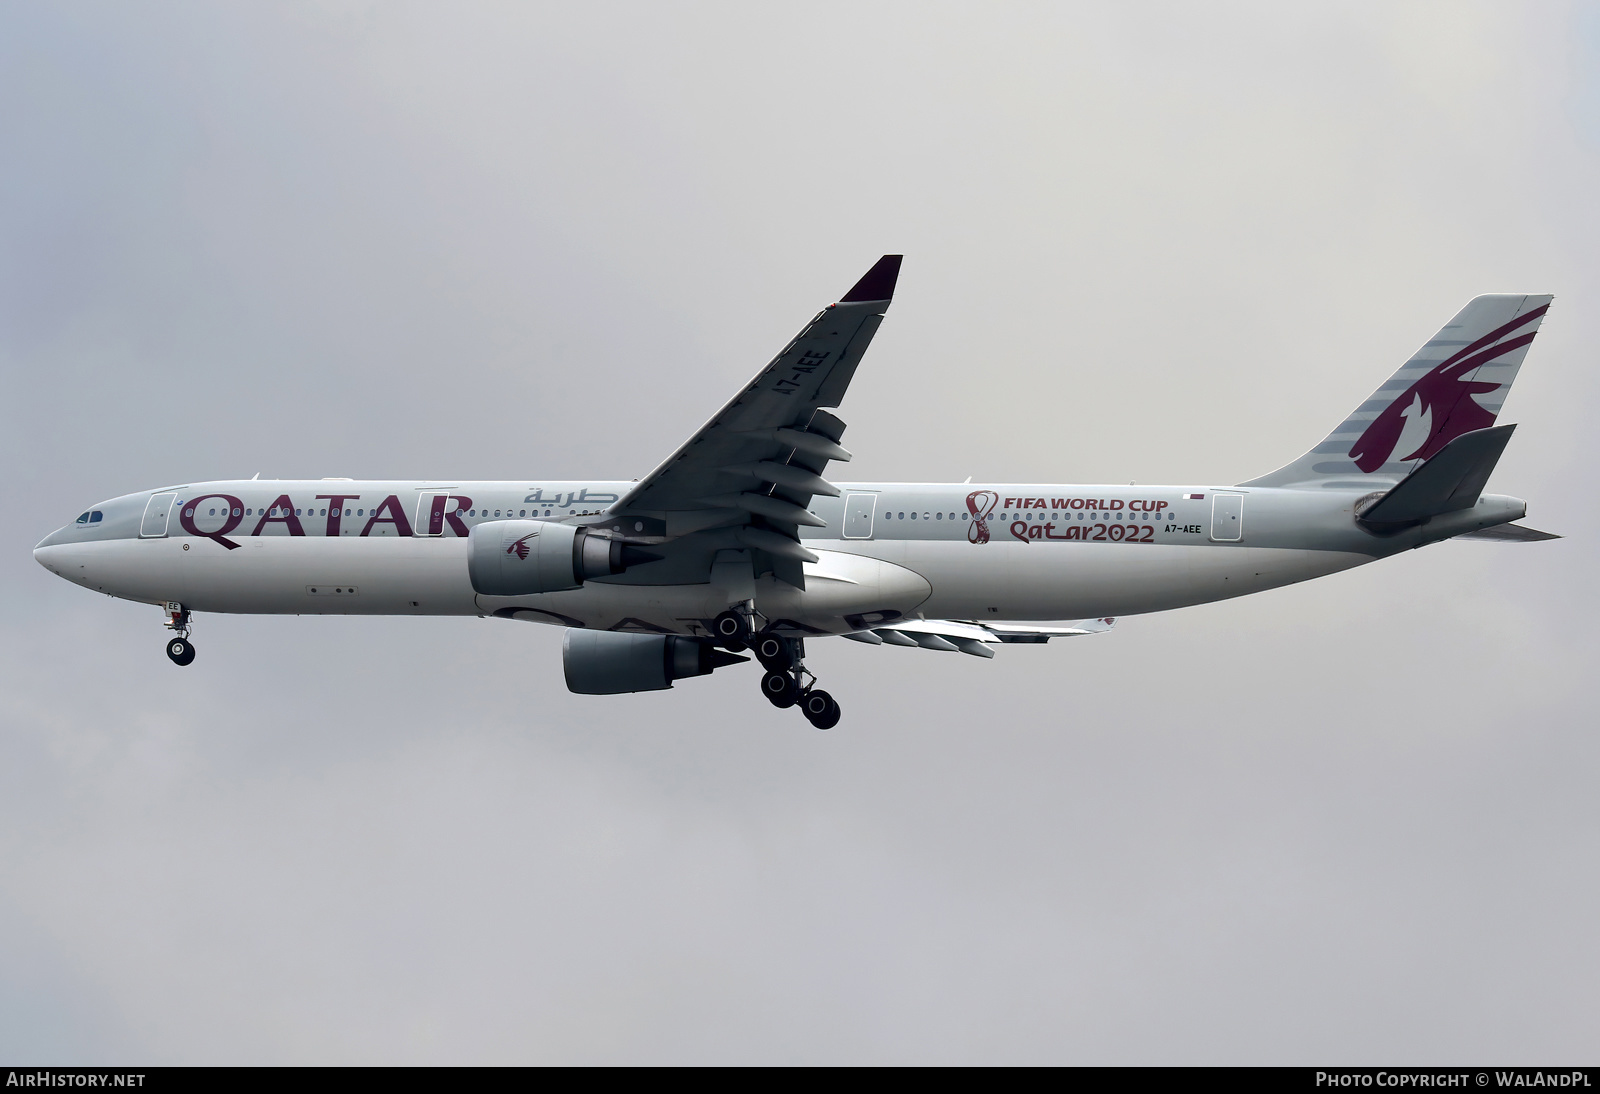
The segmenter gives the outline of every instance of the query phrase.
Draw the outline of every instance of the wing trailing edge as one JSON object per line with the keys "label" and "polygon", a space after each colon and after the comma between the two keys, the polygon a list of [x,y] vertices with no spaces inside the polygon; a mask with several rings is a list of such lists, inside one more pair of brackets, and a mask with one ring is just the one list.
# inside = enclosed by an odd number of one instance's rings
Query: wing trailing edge
{"label": "wing trailing edge", "polygon": [[1074,621],[1052,626],[992,621],[982,622],[967,620],[907,620],[841,636],[865,644],[899,646],[962,653],[992,659],[995,646],[1005,644],[1043,644],[1054,638],[1075,637],[1109,631],[1115,626],[1115,618],[1108,618]]}

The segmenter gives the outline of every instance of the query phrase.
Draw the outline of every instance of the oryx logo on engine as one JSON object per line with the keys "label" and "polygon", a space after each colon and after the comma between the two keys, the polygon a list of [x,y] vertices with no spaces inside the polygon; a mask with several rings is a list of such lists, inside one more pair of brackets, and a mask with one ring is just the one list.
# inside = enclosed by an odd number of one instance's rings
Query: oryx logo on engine
{"label": "oryx logo on engine", "polygon": [[537,530],[516,540],[506,548],[506,554],[515,554],[521,561],[526,561],[530,552],[528,541],[539,534]]}

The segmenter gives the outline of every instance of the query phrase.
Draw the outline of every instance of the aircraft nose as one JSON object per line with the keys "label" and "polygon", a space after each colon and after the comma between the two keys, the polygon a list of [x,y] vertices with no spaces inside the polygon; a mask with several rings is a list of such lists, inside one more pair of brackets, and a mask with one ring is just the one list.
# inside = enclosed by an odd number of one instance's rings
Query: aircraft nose
{"label": "aircraft nose", "polygon": [[87,587],[96,587],[89,575],[89,555],[84,544],[52,544],[45,542],[33,549],[35,560],[50,572],[68,581]]}
{"label": "aircraft nose", "polygon": [[53,531],[37,544],[33,552],[36,562],[55,575],[78,584],[83,584],[82,576],[84,572],[83,545],[75,541],[82,537],[76,536],[74,525],[67,525]]}
{"label": "aircraft nose", "polygon": [[68,536],[72,529],[71,524],[57,529],[48,535],[37,544],[35,550],[35,558],[43,564],[40,554],[41,550],[69,541]]}
{"label": "aircraft nose", "polygon": [[59,546],[52,544],[52,540],[57,533],[53,533],[34,548],[33,555],[36,561],[45,568],[58,576],[63,576],[65,561],[62,557],[63,549]]}

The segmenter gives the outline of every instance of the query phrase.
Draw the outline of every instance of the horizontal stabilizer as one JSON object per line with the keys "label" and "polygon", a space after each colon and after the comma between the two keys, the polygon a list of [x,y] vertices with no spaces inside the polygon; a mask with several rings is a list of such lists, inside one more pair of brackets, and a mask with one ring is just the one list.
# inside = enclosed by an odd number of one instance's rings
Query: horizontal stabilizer
{"label": "horizontal stabilizer", "polygon": [[1365,524],[1394,524],[1415,523],[1441,514],[1470,508],[1476,504],[1516,425],[1506,425],[1472,431],[1455,438],[1358,516]]}
{"label": "horizontal stabilizer", "polygon": [[1452,538],[1504,542],[1538,542],[1564,538],[1562,536],[1511,523],[1507,523],[1464,533]]}

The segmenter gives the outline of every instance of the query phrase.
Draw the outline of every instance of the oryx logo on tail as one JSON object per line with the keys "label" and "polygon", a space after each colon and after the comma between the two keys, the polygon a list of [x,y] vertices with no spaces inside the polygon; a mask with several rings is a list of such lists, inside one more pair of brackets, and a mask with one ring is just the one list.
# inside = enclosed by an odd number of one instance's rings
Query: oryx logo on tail
{"label": "oryx logo on tail", "polygon": [[1530,345],[1537,331],[1506,338],[1514,331],[1542,317],[1549,308],[1546,304],[1505,324],[1453,354],[1406,389],[1374,419],[1348,452],[1360,470],[1371,474],[1393,459],[1400,462],[1429,458],[1461,434],[1493,426],[1497,415],[1481,407],[1474,397],[1498,390],[1504,384],[1467,378],[1477,369],[1514,350]]}

